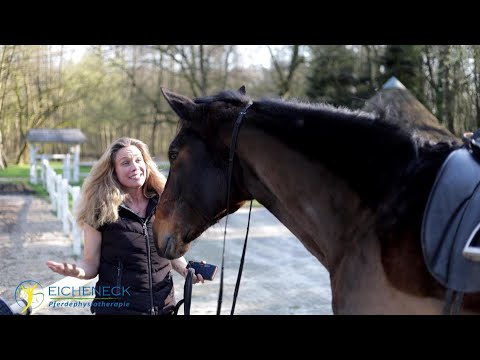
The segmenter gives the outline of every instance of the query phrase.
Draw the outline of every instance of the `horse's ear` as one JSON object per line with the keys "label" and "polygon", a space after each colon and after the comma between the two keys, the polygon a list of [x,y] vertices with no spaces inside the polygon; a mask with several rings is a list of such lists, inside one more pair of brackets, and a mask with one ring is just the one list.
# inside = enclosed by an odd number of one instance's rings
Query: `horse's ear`
{"label": "horse's ear", "polygon": [[242,85],[238,90],[242,95],[246,95],[246,89],[244,85]]}
{"label": "horse's ear", "polygon": [[170,91],[164,88],[161,88],[162,93],[170,106],[181,119],[188,121],[192,121],[192,115],[194,112],[197,105],[193,101],[193,100],[187,97]]}

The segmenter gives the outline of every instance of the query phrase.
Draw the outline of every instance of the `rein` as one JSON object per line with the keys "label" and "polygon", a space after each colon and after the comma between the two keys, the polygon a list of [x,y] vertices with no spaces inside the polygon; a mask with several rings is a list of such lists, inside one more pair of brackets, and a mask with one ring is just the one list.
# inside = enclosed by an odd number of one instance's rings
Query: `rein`
{"label": "rein", "polygon": [[[226,239],[226,235],[228,220],[228,211],[230,207],[230,198],[231,182],[233,171],[233,162],[239,130],[244,117],[248,109],[252,105],[252,101],[250,101],[243,110],[241,110],[233,127],[229,157],[229,164],[228,171],[226,208],[227,212],[225,223],[222,257],[221,271],[221,275],[219,293],[217,308],[217,315],[221,315],[221,310],[223,291],[224,266]],[[247,225],[247,229],[242,254],[233,299],[232,307],[230,315],[234,315],[234,311],[240,283],[244,262],[249,228],[252,204],[254,200],[251,200]]]}

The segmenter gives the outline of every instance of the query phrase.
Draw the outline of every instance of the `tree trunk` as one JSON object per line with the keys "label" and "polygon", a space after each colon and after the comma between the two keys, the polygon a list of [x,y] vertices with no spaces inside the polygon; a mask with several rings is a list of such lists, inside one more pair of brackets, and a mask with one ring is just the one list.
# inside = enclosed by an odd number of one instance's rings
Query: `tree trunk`
{"label": "tree trunk", "polygon": [[7,166],[7,161],[4,152],[3,146],[3,142],[2,140],[3,138],[1,128],[0,131],[0,169],[5,169]]}
{"label": "tree trunk", "polygon": [[474,83],[474,90],[475,88],[474,97],[475,108],[476,116],[475,114],[476,120],[476,127],[480,129],[480,72],[480,50],[476,45],[473,48],[474,69],[473,67]]}

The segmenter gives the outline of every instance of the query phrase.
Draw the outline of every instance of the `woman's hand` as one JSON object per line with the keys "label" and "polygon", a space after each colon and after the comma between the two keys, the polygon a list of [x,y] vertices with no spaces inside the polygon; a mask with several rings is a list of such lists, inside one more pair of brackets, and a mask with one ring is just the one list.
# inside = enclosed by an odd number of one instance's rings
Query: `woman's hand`
{"label": "woman's hand", "polygon": [[[179,273],[179,274],[185,278],[188,274],[189,269],[187,267],[187,263],[184,257],[182,255],[182,257],[175,259],[171,260],[171,264],[174,270]],[[198,282],[204,283],[204,278],[199,274],[192,273],[192,282],[193,284],[200,283]]]}
{"label": "woman's hand", "polygon": [[204,283],[204,281],[203,277],[199,274],[194,274],[192,278],[193,281],[192,282],[193,284],[200,283],[198,282]]}
{"label": "woman's hand", "polygon": [[[193,284],[200,283],[198,282],[204,283],[205,280],[203,279],[202,275],[198,274],[195,274],[194,270],[192,268],[192,282]],[[185,279],[188,274],[189,270],[190,269],[186,268],[185,267],[183,277],[184,275]]]}
{"label": "woman's hand", "polygon": [[74,264],[70,264],[65,262],[61,263],[53,261],[49,261],[45,264],[53,271],[60,274],[65,276],[69,276],[79,278],[83,278],[85,275],[85,271],[81,268],[76,266],[78,265]]}

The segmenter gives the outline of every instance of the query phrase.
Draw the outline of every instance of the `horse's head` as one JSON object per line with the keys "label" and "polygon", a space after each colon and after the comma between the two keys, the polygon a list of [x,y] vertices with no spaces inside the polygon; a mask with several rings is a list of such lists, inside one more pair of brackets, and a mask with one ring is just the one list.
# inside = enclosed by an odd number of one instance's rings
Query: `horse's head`
{"label": "horse's head", "polygon": [[243,87],[236,91],[224,91],[215,96],[193,100],[181,95],[162,89],[163,94],[172,108],[181,117],[181,129],[169,147],[170,172],[156,212],[154,227],[157,248],[167,258],[178,258],[188,251],[192,241],[202,234],[205,230],[227,214],[235,211],[241,207],[244,201],[251,198],[243,183],[242,170],[237,159],[234,160],[230,194],[230,206],[227,210],[227,189],[229,158],[229,146],[233,122],[250,101]]}

